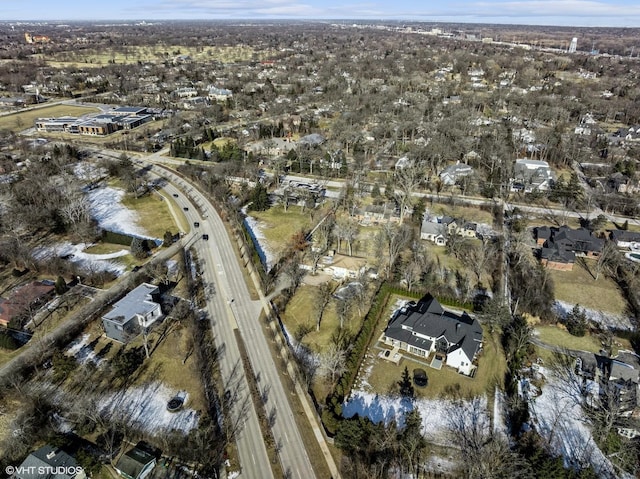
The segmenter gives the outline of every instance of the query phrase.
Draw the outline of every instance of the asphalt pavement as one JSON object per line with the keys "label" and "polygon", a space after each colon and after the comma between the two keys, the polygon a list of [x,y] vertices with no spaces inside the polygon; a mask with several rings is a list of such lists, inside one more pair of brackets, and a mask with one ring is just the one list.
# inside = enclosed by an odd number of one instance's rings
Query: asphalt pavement
{"label": "asphalt pavement", "polygon": [[[190,223],[199,222],[199,237],[193,244],[199,257],[204,260],[202,268],[205,281],[216,285],[216,293],[208,297],[207,308],[217,341],[224,344],[221,368],[224,380],[229,379],[231,371],[241,361],[233,331],[236,327],[244,340],[253,371],[260,380],[259,386],[268,388],[266,406],[267,413],[276,415],[272,430],[285,477],[307,479],[315,476],[301,437],[287,395],[291,393],[285,390],[279,377],[278,367],[273,360],[268,343],[259,324],[261,305],[259,301],[252,300],[243,275],[242,268],[223,223],[216,210],[198,190],[175,174],[153,167],[154,172],[167,178],[183,192],[187,192],[190,205],[185,213]],[[251,405],[253,412],[249,414],[244,428],[238,440],[238,445],[243,477],[260,478],[270,477],[271,473],[255,411]],[[250,394],[244,377],[241,395]],[[208,234],[209,240],[202,239],[202,234]],[[175,200],[181,204],[180,196]]]}

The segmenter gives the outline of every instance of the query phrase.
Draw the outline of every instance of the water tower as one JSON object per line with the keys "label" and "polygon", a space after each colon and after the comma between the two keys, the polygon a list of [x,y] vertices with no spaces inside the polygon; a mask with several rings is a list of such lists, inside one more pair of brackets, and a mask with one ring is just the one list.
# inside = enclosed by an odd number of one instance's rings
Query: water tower
{"label": "water tower", "polygon": [[575,53],[577,48],[577,37],[574,37],[571,42],[568,51],[568,53]]}

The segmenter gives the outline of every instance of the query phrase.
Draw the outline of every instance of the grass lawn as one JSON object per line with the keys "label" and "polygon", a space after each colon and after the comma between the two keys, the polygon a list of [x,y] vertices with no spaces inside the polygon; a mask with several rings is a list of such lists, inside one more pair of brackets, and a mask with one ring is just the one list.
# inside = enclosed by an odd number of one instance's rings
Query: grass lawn
{"label": "grass lawn", "polygon": [[84,252],[90,254],[109,254],[113,253],[118,252],[124,249],[128,250],[129,247],[119,244],[104,242],[99,242],[85,249]]}
{"label": "grass lawn", "polygon": [[[2,365],[9,361],[20,353],[20,349],[12,351],[2,348],[0,348],[0,365]],[[0,415],[0,432],[2,429],[2,415]]]}
{"label": "grass lawn", "polygon": [[99,112],[100,110],[96,108],[68,105],[53,105],[0,117],[0,131],[5,129],[16,132],[33,127],[37,118],[42,118],[68,116],[81,116],[86,114]]}
{"label": "grass lawn", "polygon": [[176,233],[177,228],[166,201],[163,197],[154,193],[152,193],[136,198],[132,195],[125,195],[122,200],[122,204],[128,208],[137,212],[139,217],[138,223],[150,236],[161,239],[166,231],[170,231]]}
{"label": "grass lawn", "polygon": [[[553,325],[535,326],[535,331],[538,338],[542,341],[549,344],[567,348],[583,350],[597,353],[602,347],[600,339],[596,336],[588,334],[582,337],[577,337],[572,335],[563,329]],[[616,346],[620,349],[632,349],[631,345],[628,339],[619,337],[615,337]]]}
{"label": "grass lawn", "polygon": [[368,351],[361,367],[355,386],[380,394],[386,394],[394,391],[403,371],[406,365],[412,374],[414,368],[420,368],[426,371],[429,381],[428,386],[424,388],[416,388],[417,396],[432,398],[442,397],[452,390],[457,390],[464,398],[486,393],[491,396],[496,385],[502,385],[506,369],[506,361],[498,336],[488,336],[485,331],[483,352],[479,358],[478,369],[474,378],[458,374],[454,369],[445,366],[440,370],[436,370],[429,367],[431,356],[425,361],[406,353],[402,353],[403,357],[398,365],[377,357],[381,344],[376,341],[384,331],[393,312],[401,305],[401,301],[405,301],[409,298],[397,295],[391,295],[384,312],[377,326],[372,346]]}
{"label": "grass lawn", "polygon": [[250,216],[256,218],[261,224],[261,231],[265,239],[269,249],[273,252],[275,257],[278,257],[290,242],[293,235],[301,230],[305,230],[310,229],[312,222],[307,209],[303,214],[300,207],[291,205],[285,213],[283,207],[278,205],[271,208],[265,211],[256,211],[250,212]]}
{"label": "grass lawn", "polygon": [[[572,271],[563,271],[549,270],[554,282],[556,299],[572,304],[578,304],[582,307],[599,311],[603,311],[619,315],[625,314],[626,302],[622,296],[616,284],[602,273],[598,280],[594,280],[590,273],[576,262]],[[596,260],[585,259],[585,264],[591,268]]]}
{"label": "grass lawn", "polygon": [[586,335],[582,337],[577,337],[560,328],[553,325],[535,326],[535,334],[537,338],[546,343],[570,349],[584,350],[596,353],[602,348],[598,338],[590,335]]}
{"label": "grass lawn", "polygon": [[[457,205],[454,206],[450,205],[434,203],[431,205],[427,203],[427,208],[430,213],[438,216],[447,215],[455,218],[459,218],[478,223],[485,223],[491,225],[493,222],[493,215],[489,212],[476,207]],[[442,196],[445,197],[444,193]]]}
{"label": "grass lawn", "polygon": [[414,368],[420,368],[425,370],[428,378],[428,385],[424,388],[415,388],[418,397],[433,398],[438,398],[449,395],[454,391],[465,397],[472,397],[483,394],[492,395],[496,385],[502,386],[506,367],[506,361],[498,338],[485,337],[483,352],[479,359],[478,369],[474,378],[458,374],[455,369],[444,366],[439,370],[433,369],[427,365],[430,361],[431,357],[426,361],[415,359],[407,353],[403,353],[403,357],[398,365],[377,357],[379,350],[375,346],[367,353],[367,370],[362,378],[374,392],[381,394],[396,392],[397,384],[406,365],[412,375]]}
{"label": "grass lawn", "polygon": [[[334,301],[330,303],[324,312],[321,324],[320,330],[316,332],[316,308],[314,304],[314,299],[317,287],[313,286],[302,285],[287,306],[282,319],[289,333],[295,337],[297,332],[302,328],[309,331],[301,341],[304,345],[317,352],[322,352],[330,342],[331,335],[339,328],[339,319],[336,313]],[[353,333],[358,332],[362,321],[359,317],[357,308],[353,308],[351,320],[345,320],[345,327]],[[362,313],[367,314],[363,309]]]}
{"label": "grass lawn", "polygon": [[[150,381],[160,381],[166,386],[177,391],[184,390],[189,393],[189,399],[186,407],[202,411],[206,408],[198,372],[195,363],[195,354],[190,355],[185,364],[182,364],[187,348],[186,342],[188,333],[186,328],[178,328],[172,333],[168,335],[138,371],[139,373],[133,386],[140,385]],[[100,321],[94,321],[85,329],[84,334],[89,334],[88,343],[91,343],[96,354],[103,350],[102,358],[108,361],[113,359],[123,346],[109,339],[104,336]],[[151,331],[149,344],[153,345],[164,325],[160,324]],[[142,338],[139,336],[129,343],[126,348],[138,347],[142,345]],[[99,368],[95,374],[101,375]]]}

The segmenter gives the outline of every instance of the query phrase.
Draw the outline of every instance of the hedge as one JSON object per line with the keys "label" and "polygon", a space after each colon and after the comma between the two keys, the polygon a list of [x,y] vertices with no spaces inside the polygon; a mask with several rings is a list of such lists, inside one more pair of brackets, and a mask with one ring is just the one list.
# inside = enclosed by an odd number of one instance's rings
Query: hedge
{"label": "hedge", "polygon": [[[346,369],[331,393],[326,397],[326,408],[322,415],[323,424],[328,434],[333,435],[336,431],[339,422],[342,418],[342,404],[345,398],[351,391],[361,363],[374,335],[376,326],[387,305],[390,297],[394,294],[416,299],[424,298],[424,293],[407,290],[397,285],[382,283],[379,288],[372,305],[364,320],[361,328],[356,337],[346,362]],[[443,297],[437,299],[441,304],[471,310],[473,306],[471,303],[462,302],[455,298]]]}

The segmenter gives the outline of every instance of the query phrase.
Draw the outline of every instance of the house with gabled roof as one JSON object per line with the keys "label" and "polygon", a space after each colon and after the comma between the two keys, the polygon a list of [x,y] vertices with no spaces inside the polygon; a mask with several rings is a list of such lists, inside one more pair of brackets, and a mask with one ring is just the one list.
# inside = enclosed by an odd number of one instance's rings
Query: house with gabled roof
{"label": "house with gabled roof", "polygon": [[544,266],[551,269],[565,270],[570,271],[573,267],[576,256],[591,258],[595,258],[599,256],[604,246],[604,240],[593,235],[592,232],[585,228],[573,229],[565,225],[559,228],[546,226],[534,228],[534,234],[537,245],[541,247],[538,252],[539,259]]}
{"label": "house with gabled roof", "polygon": [[[11,321],[19,323],[32,312],[37,310],[46,302],[53,297],[55,291],[54,282],[47,280],[35,281],[19,287],[13,291],[6,299],[0,298],[0,326],[8,327]],[[19,326],[22,324],[17,324],[14,326]]]}
{"label": "house with gabled roof", "polygon": [[383,334],[383,340],[386,344],[400,349],[416,356],[426,359],[432,354],[439,356],[446,365],[452,367],[462,374],[472,375],[476,368],[474,361],[482,348],[483,333],[482,328],[476,319],[464,312],[460,314],[445,310],[433,296],[427,295],[417,303],[411,302],[394,314]]}
{"label": "house with gabled roof", "polygon": [[119,458],[115,466],[116,471],[125,479],[143,479],[148,476],[156,465],[156,458],[143,443],[138,443],[137,445],[126,452]]}
{"label": "house with gabled roof", "polygon": [[46,445],[29,454],[25,460],[16,469],[11,479],[85,479],[86,475],[75,459],[64,451],[56,447],[50,445]]}

